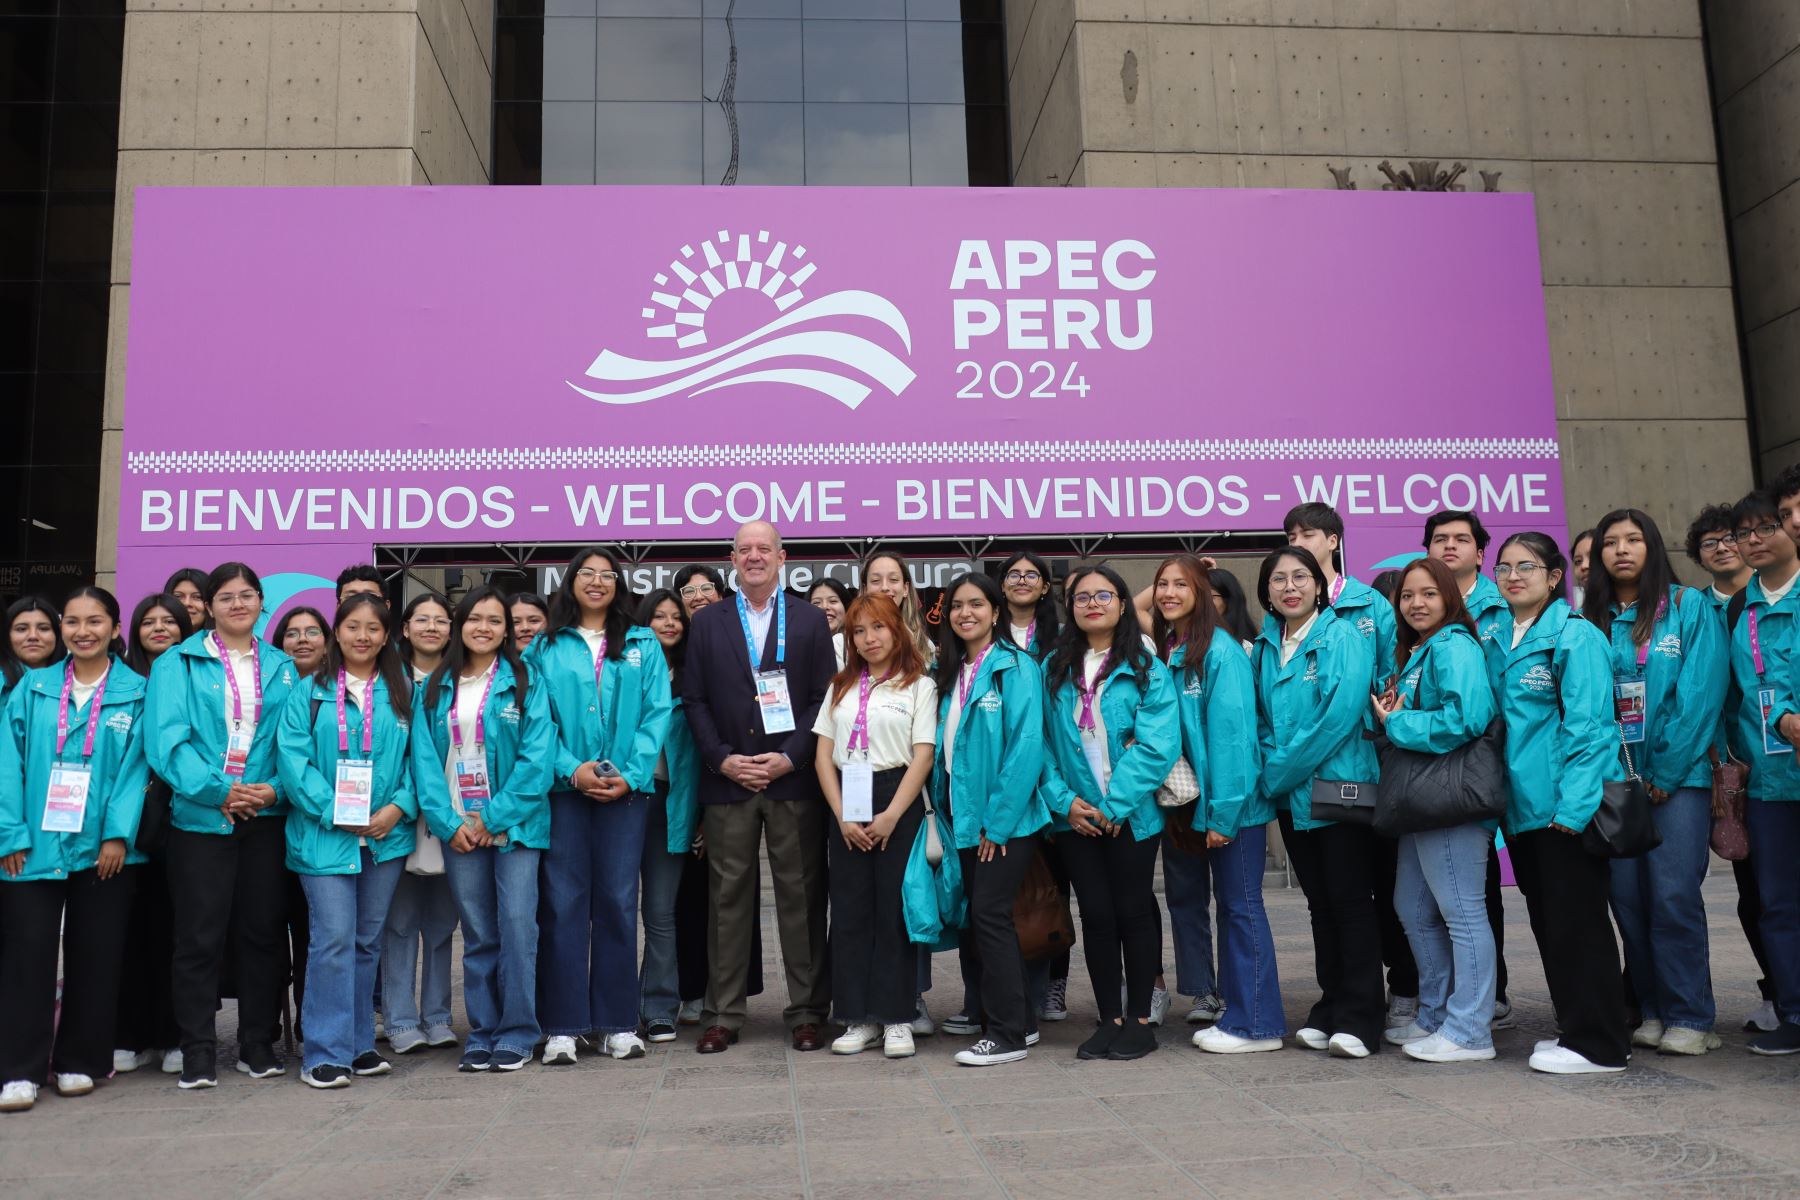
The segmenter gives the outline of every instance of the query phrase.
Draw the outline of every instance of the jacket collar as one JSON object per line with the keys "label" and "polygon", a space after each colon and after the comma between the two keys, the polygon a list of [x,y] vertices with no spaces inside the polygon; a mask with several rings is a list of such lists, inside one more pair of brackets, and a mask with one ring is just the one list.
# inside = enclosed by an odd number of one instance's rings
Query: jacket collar
{"label": "jacket collar", "polygon": [[[1327,632],[1338,620],[1331,606],[1327,606],[1319,611],[1305,638],[1296,651],[1294,660],[1322,642]],[[1275,653],[1279,655],[1285,635],[1285,622],[1274,614],[1268,614],[1265,618],[1259,640],[1267,642]]]}
{"label": "jacket collar", "polygon": [[1552,600],[1516,647],[1509,649],[1508,663],[1529,653],[1541,652],[1555,644],[1570,621],[1576,619],[1566,601],[1560,598]]}
{"label": "jacket collar", "polygon": [[[105,679],[105,688],[102,705],[107,706],[141,698],[145,692],[145,680],[125,664],[118,654],[110,656],[111,665]],[[35,692],[59,698],[68,659],[47,666],[34,669],[21,682]]]}
{"label": "jacket collar", "polygon": [[[1746,605],[1761,604],[1767,606],[1769,602],[1759,573],[1755,573],[1745,589]],[[1800,574],[1789,580],[1789,589],[1782,599],[1775,607],[1793,604],[1800,596]]]}

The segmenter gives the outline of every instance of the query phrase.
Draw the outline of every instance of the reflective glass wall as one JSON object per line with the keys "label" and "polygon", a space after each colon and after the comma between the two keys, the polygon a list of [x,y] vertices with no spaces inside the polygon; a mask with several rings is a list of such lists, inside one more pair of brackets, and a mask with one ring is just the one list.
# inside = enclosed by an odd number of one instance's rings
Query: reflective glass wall
{"label": "reflective glass wall", "polygon": [[500,0],[496,56],[495,182],[515,184],[687,184],[1004,185],[1009,181],[1001,0]]}

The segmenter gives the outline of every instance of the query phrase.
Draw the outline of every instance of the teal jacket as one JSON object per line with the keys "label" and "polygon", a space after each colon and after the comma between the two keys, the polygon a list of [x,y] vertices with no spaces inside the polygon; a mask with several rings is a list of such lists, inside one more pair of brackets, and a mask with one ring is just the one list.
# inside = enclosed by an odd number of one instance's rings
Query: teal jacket
{"label": "teal jacket", "polygon": [[655,634],[646,627],[630,628],[618,658],[613,658],[610,645],[602,670],[600,695],[596,697],[593,658],[582,635],[572,627],[539,634],[527,649],[527,663],[544,680],[557,733],[551,790],[573,790],[572,776],[582,764],[610,760],[634,793],[652,790],[655,764],[665,742],[673,708],[668,667]]}
{"label": "teal jacket", "polygon": [[954,768],[946,770],[945,735],[947,720],[957,689],[954,684],[940,695],[936,737],[937,749],[930,785],[933,797],[948,797],[954,848],[975,848],[984,834],[995,845],[1035,833],[1049,823],[1049,812],[1037,791],[1044,765],[1044,690],[1041,666],[1030,654],[1003,638],[996,640],[973,679],[956,731]]}
{"label": "teal jacket", "polygon": [[1363,735],[1370,715],[1373,650],[1370,642],[1328,608],[1320,611],[1307,637],[1284,667],[1281,663],[1282,621],[1268,615],[1253,653],[1258,703],[1258,735],[1263,761],[1259,792],[1279,809],[1290,810],[1295,828],[1307,831],[1333,823],[1311,819],[1310,792],[1315,780],[1373,783],[1379,779],[1379,765],[1373,742]]}
{"label": "teal jacket", "polygon": [[[206,646],[210,631],[201,631],[159,656],[151,668],[145,703],[146,751],[151,769],[170,785],[173,794],[171,817],[174,827],[192,833],[230,835],[234,823],[221,811],[233,781],[224,772],[227,733],[225,707],[227,695],[223,664]],[[301,679],[289,656],[268,643],[258,641],[264,701],[241,782],[273,784],[278,802],[258,813],[257,819],[286,817],[288,809],[286,790],[278,777],[276,743],[280,713]]]}
{"label": "teal jacket", "polygon": [[1343,575],[1344,587],[1332,607],[1338,618],[1370,642],[1373,655],[1372,692],[1382,692],[1394,677],[1397,642],[1397,624],[1393,603],[1369,586],[1348,575]]}
{"label": "teal jacket", "polygon": [[1177,703],[1183,753],[1201,782],[1193,829],[1218,833],[1234,841],[1243,828],[1261,826],[1274,819],[1274,805],[1257,787],[1261,768],[1255,683],[1250,660],[1240,643],[1223,629],[1215,628],[1197,676],[1186,669],[1188,646],[1177,647],[1170,659],[1171,676],[1178,693]]}
{"label": "teal jacket", "polygon": [[1494,686],[1506,728],[1506,757],[1511,794],[1505,828],[1510,835],[1545,828],[1553,823],[1575,832],[1584,830],[1600,803],[1604,783],[1625,778],[1615,720],[1611,656],[1604,635],[1574,614],[1564,600],[1554,599],[1516,646],[1508,649]]}
{"label": "teal jacket", "polygon": [[[498,665],[484,711],[484,744],[490,795],[481,817],[490,834],[507,836],[502,852],[518,846],[547,850],[550,833],[549,791],[556,734],[542,680],[528,669],[529,687],[521,705],[513,672],[503,660]],[[447,844],[463,824],[454,807],[445,768],[452,746],[448,717],[455,680],[445,679],[434,706],[427,707],[425,686],[415,686],[411,739],[411,770],[416,799],[432,833]]]}
{"label": "teal jacket", "polygon": [[[51,765],[56,759],[58,713],[66,663],[61,662],[26,672],[5,705],[0,744],[0,856],[26,850],[23,872],[16,878],[0,873],[0,882],[60,880],[95,866],[102,841],[116,839],[126,842],[128,864],[146,861],[134,847],[148,774],[143,735],[144,681],[115,656],[107,675],[100,705],[102,723],[95,735],[88,802],[80,834],[46,833],[41,828]],[[78,762],[94,706],[91,701],[78,711],[72,704],[62,761]]]}
{"label": "teal jacket", "polygon": [[1503,668],[1510,641],[1512,619],[1510,609],[1493,580],[1485,575],[1478,575],[1475,585],[1465,600],[1465,606],[1476,626],[1481,645],[1487,660],[1487,667],[1490,677],[1497,677]]}
{"label": "teal jacket", "polygon": [[1646,684],[1645,740],[1630,747],[1633,764],[1646,783],[1671,793],[1679,788],[1710,788],[1710,763],[1707,752],[1717,731],[1730,675],[1722,617],[1698,590],[1678,585],[1669,587],[1666,612],[1656,623],[1650,637],[1645,668],[1638,668],[1639,647],[1631,639],[1639,605],[1613,606],[1609,633],[1614,681],[1644,680]]}
{"label": "teal jacket", "polygon": [[1073,800],[1078,797],[1097,807],[1113,823],[1129,822],[1134,838],[1140,841],[1159,835],[1165,826],[1154,796],[1180,755],[1180,738],[1175,689],[1168,667],[1152,657],[1142,689],[1126,661],[1112,667],[1097,703],[1106,728],[1108,760],[1112,768],[1109,785],[1103,789],[1092,773],[1077,725],[1080,701],[1074,680],[1066,680],[1050,697],[1045,709],[1046,751],[1040,796],[1055,819],[1053,829],[1068,831],[1067,818]]}
{"label": "teal jacket", "polygon": [[668,795],[666,801],[667,828],[666,851],[673,856],[690,854],[699,817],[697,786],[700,770],[700,759],[685,713],[682,698],[675,694],[663,749],[668,775]]}
{"label": "teal jacket", "polygon": [[[1759,577],[1753,577],[1746,590],[1746,606],[1730,636],[1730,663],[1739,697],[1736,713],[1735,744],[1750,766],[1750,796],[1763,801],[1800,801],[1800,753],[1764,754],[1764,717],[1758,694],[1765,689],[1772,692],[1767,724],[1772,738],[1781,717],[1800,711],[1800,581],[1777,604],[1769,605]],[[1756,613],[1764,670],[1758,673],[1749,640],[1751,612]]]}
{"label": "teal jacket", "polygon": [[1708,605],[1719,619],[1722,638],[1722,654],[1726,663],[1726,693],[1719,720],[1713,734],[1712,747],[1722,759],[1729,755],[1737,757],[1741,761],[1747,761],[1746,749],[1738,744],[1738,732],[1736,726],[1736,715],[1742,702],[1742,694],[1731,666],[1732,630],[1724,624],[1731,597],[1720,600],[1710,586],[1701,590]]}
{"label": "teal jacket", "polygon": [[[1480,737],[1498,714],[1484,651],[1476,636],[1459,624],[1443,627],[1415,649],[1402,670],[1396,689],[1407,705],[1389,716],[1384,729],[1389,741],[1401,749],[1428,754],[1445,754]],[[1492,831],[1498,822],[1481,822]]]}
{"label": "teal jacket", "polygon": [[[293,808],[286,830],[288,868],[298,874],[319,876],[361,873],[359,836],[334,824],[336,770],[340,758],[359,758],[364,717],[360,704],[345,703],[350,752],[339,754],[336,714],[336,682],[322,683],[313,678],[291,692],[279,716],[277,764],[282,784]],[[387,684],[378,675],[371,703],[375,722],[372,736],[373,780],[371,815],[389,803],[398,806],[404,815],[386,838],[368,843],[375,863],[406,857],[415,847],[419,808],[411,772],[411,720],[399,718],[388,698]],[[352,682],[359,699],[363,689]],[[313,700],[319,700],[315,717]]]}

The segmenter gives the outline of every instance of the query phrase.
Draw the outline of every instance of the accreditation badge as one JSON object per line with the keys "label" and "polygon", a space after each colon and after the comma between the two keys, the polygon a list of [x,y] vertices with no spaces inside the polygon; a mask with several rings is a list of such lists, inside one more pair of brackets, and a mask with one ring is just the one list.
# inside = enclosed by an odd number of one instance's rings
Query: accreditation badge
{"label": "accreditation badge", "polygon": [[776,669],[757,672],[755,676],[756,691],[761,713],[762,723],[765,734],[791,733],[795,728],[795,719],[785,670]]}
{"label": "accreditation badge", "polygon": [[370,823],[373,779],[373,762],[366,760],[344,759],[337,764],[334,794],[334,825],[349,828],[360,828]]}
{"label": "accreditation badge", "polygon": [[79,834],[84,827],[85,813],[91,782],[91,770],[88,764],[57,762],[52,764],[46,794],[41,831],[56,833]]}

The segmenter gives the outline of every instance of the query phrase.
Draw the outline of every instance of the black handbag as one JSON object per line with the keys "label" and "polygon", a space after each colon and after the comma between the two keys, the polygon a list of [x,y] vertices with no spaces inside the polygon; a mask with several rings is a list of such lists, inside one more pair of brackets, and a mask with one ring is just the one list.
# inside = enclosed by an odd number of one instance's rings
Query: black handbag
{"label": "black handbag", "polygon": [[165,847],[171,822],[172,790],[168,784],[152,773],[143,795],[142,810],[134,845],[139,852],[151,856],[159,855]]}
{"label": "black handbag", "polygon": [[1311,787],[1310,812],[1312,821],[1365,825],[1372,825],[1377,802],[1378,787],[1374,783],[1346,781],[1314,780]]}
{"label": "black handbag", "polygon": [[1446,753],[1434,754],[1405,750],[1383,737],[1376,742],[1382,775],[1372,824],[1377,833],[1391,837],[1504,818],[1507,808],[1508,790],[1504,752],[1504,721],[1497,716],[1480,736]]}
{"label": "black handbag", "polygon": [[1653,820],[1651,803],[1646,786],[1635,770],[1628,747],[1622,743],[1621,749],[1627,772],[1626,780],[1605,782],[1600,806],[1580,836],[1585,850],[1596,857],[1615,859],[1635,858],[1658,847],[1662,840]]}

